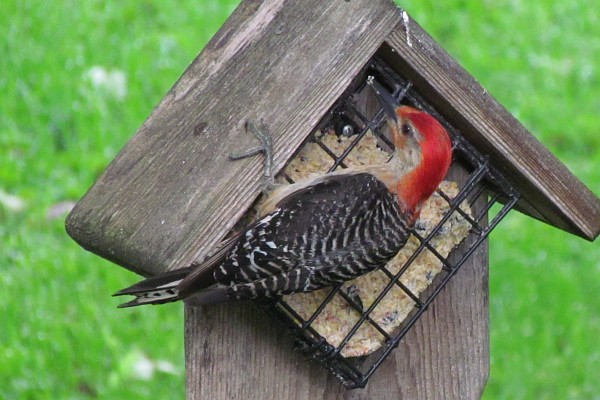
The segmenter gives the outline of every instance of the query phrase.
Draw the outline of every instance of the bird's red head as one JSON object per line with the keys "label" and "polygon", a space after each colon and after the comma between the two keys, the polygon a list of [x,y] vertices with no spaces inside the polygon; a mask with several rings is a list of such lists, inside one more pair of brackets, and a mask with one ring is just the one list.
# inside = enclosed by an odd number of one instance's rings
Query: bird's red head
{"label": "bird's red head", "polygon": [[408,106],[398,106],[395,111],[397,117],[395,121],[390,122],[393,132],[397,155],[410,165],[407,172],[400,181],[398,187],[398,193],[401,200],[407,208],[415,213],[415,218],[417,217],[423,204],[433,193],[447,174],[452,158],[452,144],[446,129],[432,116],[424,112]]}
{"label": "bird's red head", "polygon": [[452,143],[446,130],[433,116],[412,107],[400,105],[397,100],[372,77],[368,77],[367,84],[372,86],[389,118],[388,123],[395,148],[394,156],[390,162],[396,163],[396,170],[400,172],[395,190],[399,197],[399,201],[408,213],[412,214],[414,219],[418,218],[422,206],[433,193],[447,174],[452,158]]}

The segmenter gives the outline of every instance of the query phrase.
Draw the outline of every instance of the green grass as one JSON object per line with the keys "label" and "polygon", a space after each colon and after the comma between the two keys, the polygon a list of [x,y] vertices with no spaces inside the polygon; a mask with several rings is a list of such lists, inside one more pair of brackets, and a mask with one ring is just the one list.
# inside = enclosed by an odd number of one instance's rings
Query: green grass
{"label": "green grass", "polygon": [[[118,301],[108,295],[135,280],[136,276],[80,249],[64,232],[64,214],[52,219],[48,215],[56,204],[80,198],[227,17],[238,1],[183,1],[175,5],[154,0],[113,2],[7,1],[0,4],[0,94],[0,286],[0,314],[3,318],[0,333],[0,399],[110,398],[184,398],[183,323],[180,305],[116,311]],[[444,2],[410,0],[401,4],[470,72],[596,193],[600,195],[600,72],[599,11],[595,1],[551,2],[453,0]],[[491,313],[492,369],[485,399],[597,398],[599,394],[600,347],[596,336],[600,329],[600,247],[514,213],[491,235]],[[126,78],[126,92],[92,85],[88,75],[94,66]],[[166,361],[174,370],[155,372],[151,379],[142,378],[134,369],[145,361]]]}
{"label": "green grass", "polygon": [[[24,204],[8,207],[5,200],[0,207],[0,284],[4,289],[0,295],[0,311],[3,321],[0,331],[0,399],[118,398],[184,398],[183,316],[181,306],[151,308],[138,312],[116,311],[118,300],[110,297],[111,292],[136,280],[136,276],[82,250],[64,233],[64,214],[52,220],[46,216],[55,204],[80,198],[227,17],[237,2],[185,2],[180,10],[171,3],[157,1],[91,2],[38,2],[7,1],[0,4],[0,33],[3,55],[0,62],[0,192],[14,196]],[[100,66],[109,73],[121,71],[126,78],[126,94],[104,87],[96,88],[87,77],[94,66]],[[175,368],[173,372],[156,372],[149,381],[138,377],[134,367],[147,359],[156,362],[163,360]]]}

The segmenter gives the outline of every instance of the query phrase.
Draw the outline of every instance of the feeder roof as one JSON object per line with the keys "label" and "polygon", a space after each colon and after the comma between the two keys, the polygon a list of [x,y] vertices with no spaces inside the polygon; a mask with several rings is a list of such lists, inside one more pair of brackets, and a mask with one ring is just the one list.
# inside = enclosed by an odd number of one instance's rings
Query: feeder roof
{"label": "feeder roof", "polygon": [[450,123],[482,152],[489,155],[491,163],[504,174],[523,195],[517,207],[529,215],[589,240],[595,239],[600,231],[600,200],[559,161],[414,21],[388,0],[344,2],[317,2],[310,8],[305,1],[245,2],[233,14],[162,100],[142,126],[71,213],[67,222],[68,231],[82,246],[115,262],[146,275],[178,267],[203,256],[219,242],[252,204],[259,193],[263,159],[259,157],[231,163],[226,154],[253,146],[254,138],[243,130],[245,121],[263,119],[275,137],[275,170],[281,169],[376,52],[413,84],[419,92]]}

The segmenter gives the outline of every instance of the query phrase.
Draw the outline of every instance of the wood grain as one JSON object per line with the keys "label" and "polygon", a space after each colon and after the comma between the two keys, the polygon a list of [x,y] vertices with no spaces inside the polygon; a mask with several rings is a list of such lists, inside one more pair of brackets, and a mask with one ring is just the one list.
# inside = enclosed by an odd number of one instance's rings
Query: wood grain
{"label": "wood grain", "polygon": [[600,234],[600,199],[581,182],[516,119],[499,103],[413,20],[408,17],[390,36],[387,41],[390,47],[385,51],[386,59],[414,83],[419,93],[443,115],[453,125],[460,128],[462,134],[483,153],[490,156],[491,163],[509,179],[523,195],[523,199],[518,206],[520,210],[533,217],[592,241]]}
{"label": "wood grain", "polygon": [[242,127],[247,120],[264,120],[274,137],[275,173],[282,167],[377,49],[398,21],[398,9],[388,0],[369,1],[363,0],[325,2],[314,0],[308,1],[274,0],[270,1],[244,1],[156,108],[148,119],[70,214],[67,223],[68,233],[85,248],[132,270],[146,275],[184,266],[195,259],[202,259],[224,236],[255,200],[262,182],[263,158],[258,157],[232,162],[226,156],[231,152],[237,152],[257,145],[256,138]]}

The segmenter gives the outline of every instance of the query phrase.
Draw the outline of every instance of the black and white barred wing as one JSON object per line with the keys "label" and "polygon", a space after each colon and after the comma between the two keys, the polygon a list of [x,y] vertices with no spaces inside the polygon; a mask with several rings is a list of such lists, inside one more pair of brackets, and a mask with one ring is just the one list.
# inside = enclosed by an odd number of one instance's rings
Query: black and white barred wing
{"label": "black and white barred wing", "polygon": [[334,283],[351,279],[382,266],[398,252],[408,238],[408,229],[395,196],[388,191],[385,185],[369,174],[359,173],[347,175],[331,175],[317,184],[296,192],[282,200],[274,211],[257,222],[241,235],[222,265],[214,271],[214,280],[228,286],[227,296],[236,299],[250,298],[314,290]]}

